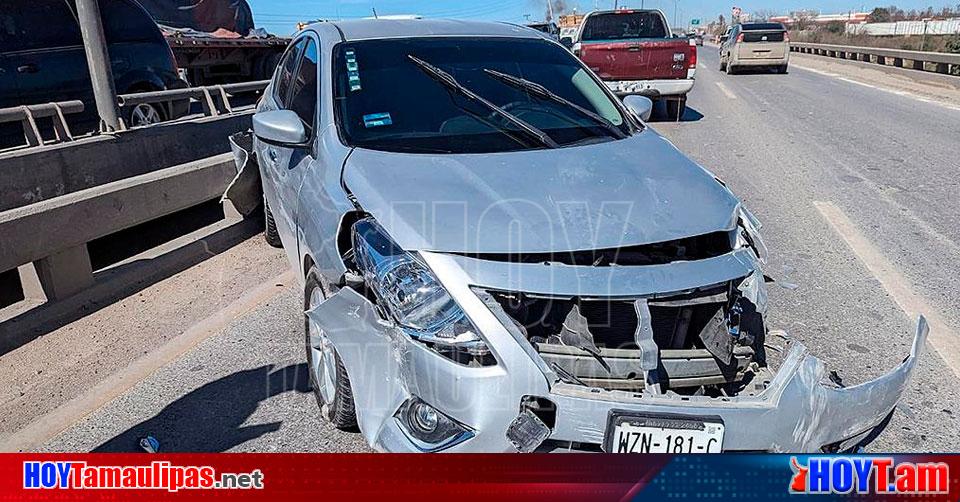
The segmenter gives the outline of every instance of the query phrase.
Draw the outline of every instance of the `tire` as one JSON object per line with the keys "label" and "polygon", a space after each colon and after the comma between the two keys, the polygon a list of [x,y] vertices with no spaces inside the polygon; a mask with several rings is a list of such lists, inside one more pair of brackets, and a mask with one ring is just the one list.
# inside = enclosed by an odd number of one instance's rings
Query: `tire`
{"label": "tire", "polygon": [[141,103],[130,108],[125,115],[124,119],[128,128],[139,127],[156,124],[164,121],[166,114],[162,106],[156,103]]}
{"label": "tire", "polygon": [[777,72],[780,74],[787,74],[788,72],[788,65],[782,65],[777,68]]}
{"label": "tire", "polygon": [[721,59],[720,66],[720,72],[725,72],[727,69],[727,63],[726,63],[722,60]]}
{"label": "tire", "polygon": [[[304,314],[305,347],[311,388],[323,415],[333,425],[340,430],[357,431],[356,411],[349,376],[337,351],[325,336],[323,338],[325,343],[324,348],[316,348],[311,341],[311,322]],[[311,267],[306,278],[304,290],[304,311],[311,309],[321,302],[324,295],[316,267]],[[321,368],[335,373],[327,379],[325,373],[323,385],[319,373]],[[332,357],[333,361],[328,365],[326,360],[320,358]],[[315,329],[314,335],[321,335]]]}
{"label": "tire", "polygon": [[686,97],[683,97],[677,100],[667,100],[666,102],[667,118],[672,121],[679,121],[684,115],[686,108]]}
{"label": "tire", "polygon": [[265,198],[264,200],[263,206],[264,208],[264,213],[265,227],[264,234],[266,242],[271,246],[277,248],[282,248],[282,242],[278,233],[274,217]]}

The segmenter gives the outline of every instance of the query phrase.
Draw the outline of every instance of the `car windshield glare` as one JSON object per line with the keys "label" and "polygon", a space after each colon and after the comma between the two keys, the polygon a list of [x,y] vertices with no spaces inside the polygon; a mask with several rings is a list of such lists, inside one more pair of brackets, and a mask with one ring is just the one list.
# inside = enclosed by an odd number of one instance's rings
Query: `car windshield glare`
{"label": "car windshield glare", "polygon": [[[554,43],[543,40],[518,38],[424,38],[358,41],[339,44],[334,51],[334,94],[341,136],[348,145],[383,151],[423,153],[486,153],[562,146],[619,139],[631,133],[631,126],[609,94],[568,51]],[[539,85],[563,99],[556,99],[504,81],[498,74],[507,74]],[[414,63],[422,60],[451,76],[466,92],[445,84]],[[547,144],[530,140],[530,130],[523,131],[523,122],[546,134]],[[499,114],[491,105],[505,112]],[[483,99],[471,99],[472,94]]]}

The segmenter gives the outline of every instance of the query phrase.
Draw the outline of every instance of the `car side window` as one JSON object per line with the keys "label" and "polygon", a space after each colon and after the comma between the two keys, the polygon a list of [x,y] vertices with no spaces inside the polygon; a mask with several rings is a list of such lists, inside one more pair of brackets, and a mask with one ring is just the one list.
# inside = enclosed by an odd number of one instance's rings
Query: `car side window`
{"label": "car side window", "polygon": [[158,39],[156,24],[144,10],[129,0],[100,0],[99,4],[104,24],[104,31],[107,42],[111,44],[128,42],[149,41]]}
{"label": "car side window", "polygon": [[286,108],[288,101],[290,87],[300,54],[308,38],[302,38],[293,45],[285,54],[278,67],[279,69],[274,95],[275,99],[281,107]]}
{"label": "car side window", "polygon": [[293,89],[288,109],[297,113],[309,133],[312,134],[317,108],[318,94],[317,90],[318,78],[318,49],[316,43],[313,39],[309,39],[305,48],[293,82]]}
{"label": "car side window", "polygon": [[4,4],[0,18],[0,28],[4,33],[4,47],[0,48],[1,52],[36,49],[43,49],[76,46],[82,45],[78,22],[64,0],[48,1],[2,0]]}

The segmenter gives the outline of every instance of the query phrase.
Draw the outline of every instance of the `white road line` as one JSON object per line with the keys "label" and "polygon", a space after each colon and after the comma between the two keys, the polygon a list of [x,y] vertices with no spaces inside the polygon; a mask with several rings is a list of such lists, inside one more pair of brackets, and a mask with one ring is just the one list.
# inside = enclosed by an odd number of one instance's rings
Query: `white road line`
{"label": "white road line", "polygon": [[844,82],[900,96],[909,98],[926,103],[940,106],[955,111],[960,111],[960,107],[947,103],[905,91],[887,88],[859,81],[833,73],[814,69],[791,63],[791,68],[795,68],[821,75],[837,79]]}
{"label": "white road line", "polygon": [[908,316],[915,320],[921,314],[927,318],[930,328],[929,341],[948,367],[960,378],[960,336],[950,328],[948,324],[940,314],[938,308],[929,303],[912,289],[908,281],[869,239],[865,237],[839,207],[829,202],[814,201],[813,204],[822,216],[839,235],[882,286]]}
{"label": "white road line", "polygon": [[737,99],[737,96],[722,83],[720,82],[715,82],[715,83],[720,90],[730,99]]}
{"label": "white road line", "polygon": [[0,441],[0,451],[4,452],[33,450],[86,416],[118,397],[165,365],[175,360],[208,338],[223,331],[230,323],[279,294],[295,282],[294,271],[290,270],[249,290],[228,306],[192,326],[154,351],[133,362],[125,368],[118,371],[84,393],[67,402],[23,428]]}

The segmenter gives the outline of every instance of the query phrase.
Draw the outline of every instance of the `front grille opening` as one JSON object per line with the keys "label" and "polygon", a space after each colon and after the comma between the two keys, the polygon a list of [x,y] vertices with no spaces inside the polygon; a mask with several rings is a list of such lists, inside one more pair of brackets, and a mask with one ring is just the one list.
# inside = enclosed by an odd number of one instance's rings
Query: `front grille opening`
{"label": "front grille opening", "polygon": [[596,267],[619,266],[644,266],[666,264],[681,261],[694,261],[718,257],[733,251],[734,235],[730,232],[715,232],[713,233],[660,243],[595,250],[541,253],[464,253],[460,255],[477,259],[513,263],[554,263],[575,266],[592,266]]}
{"label": "front grille opening", "polygon": [[765,331],[761,315],[736,290],[736,282],[687,294],[646,301],[649,323],[657,350],[655,371],[644,370],[643,354],[638,344],[641,321],[636,302],[632,300],[592,299],[555,299],[529,296],[516,292],[487,292],[495,314],[527,340],[547,365],[564,381],[593,388],[639,393],[650,392],[652,383],[656,393],[669,391],[684,395],[733,396],[748,388],[765,363],[762,350]]}

